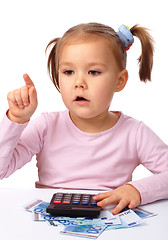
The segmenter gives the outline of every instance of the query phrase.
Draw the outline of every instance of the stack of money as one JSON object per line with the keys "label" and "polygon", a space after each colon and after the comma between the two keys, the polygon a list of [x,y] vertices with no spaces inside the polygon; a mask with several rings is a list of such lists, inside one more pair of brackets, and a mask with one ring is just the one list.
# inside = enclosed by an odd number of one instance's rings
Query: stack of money
{"label": "stack of money", "polygon": [[143,219],[156,215],[156,214],[146,211],[140,208],[136,208],[132,210],[130,209],[125,209],[117,215],[113,215],[110,210],[102,210],[99,217],[94,219],[92,218],[79,217],[75,218],[75,217],[52,216],[45,211],[49,203],[42,200],[35,200],[23,207],[33,214],[33,221],[43,221],[47,222],[51,226],[62,226],[60,232],[62,234],[67,234],[73,236],[79,236],[87,238],[95,239],[99,237],[102,232],[106,230],[111,230],[123,228],[128,228],[136,226],[143,223]]}

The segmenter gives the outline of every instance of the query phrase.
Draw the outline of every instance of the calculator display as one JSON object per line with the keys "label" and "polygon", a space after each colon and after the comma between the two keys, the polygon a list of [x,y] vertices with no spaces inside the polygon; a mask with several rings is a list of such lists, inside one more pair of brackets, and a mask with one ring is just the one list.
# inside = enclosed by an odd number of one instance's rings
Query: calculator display
{"label": "calculator display", "polygon": [[65,193],[59,192],[54,194],[48,207],[47,208],[47,212],[54,216],[60,216],[79,217],[98,217],[98,216],[100,213],[101,207],[98,207],[96,202],[93,200],[93,196],[96,196],[94,195],[89,194],[73,193]]}

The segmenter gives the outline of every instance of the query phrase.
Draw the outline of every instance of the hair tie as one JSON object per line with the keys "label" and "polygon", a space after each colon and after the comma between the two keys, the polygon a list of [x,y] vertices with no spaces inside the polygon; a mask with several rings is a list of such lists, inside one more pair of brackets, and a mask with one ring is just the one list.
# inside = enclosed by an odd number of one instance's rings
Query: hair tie
{"label": "hair tie", "polygon": [[129,50],[129,49],[133,43],[134,41],[133,35],[129,29],[129,27],[128,27],[123,24],[124,25],[121,25],[118,29],[119,31],[117,33],[119,37],[126,49],[126,51]]}

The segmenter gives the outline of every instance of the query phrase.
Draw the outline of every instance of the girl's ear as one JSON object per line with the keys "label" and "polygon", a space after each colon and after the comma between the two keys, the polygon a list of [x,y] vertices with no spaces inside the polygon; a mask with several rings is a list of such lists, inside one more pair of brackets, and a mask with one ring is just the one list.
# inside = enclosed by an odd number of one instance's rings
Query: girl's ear
{"label": "girl's ear", "polygon": [[123,89],[125,86],[127,82],[128,78],[128,71],[125,69],[124,69],[119,73],[118,80],[116,87],[115,92],[119,92],[119,91],[123,90]]}

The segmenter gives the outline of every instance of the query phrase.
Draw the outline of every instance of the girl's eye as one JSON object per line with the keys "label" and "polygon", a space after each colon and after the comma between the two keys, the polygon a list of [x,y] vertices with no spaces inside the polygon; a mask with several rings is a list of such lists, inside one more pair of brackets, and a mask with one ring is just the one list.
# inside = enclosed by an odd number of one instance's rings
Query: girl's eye
{"label": "girl's eye", "polygon": [[64,70],[64,74],[69,75],[71,75],[75,72],[71,70],[66,70],[65,72]]}
{"label": "girl's eye", "polygon": [[96,75],[99,75],[100,73],[100,72],[95,70],[91,70],[87,73],[94,76]]}

